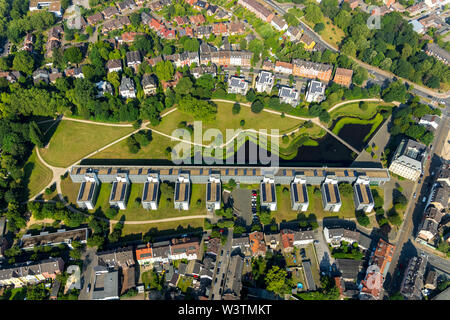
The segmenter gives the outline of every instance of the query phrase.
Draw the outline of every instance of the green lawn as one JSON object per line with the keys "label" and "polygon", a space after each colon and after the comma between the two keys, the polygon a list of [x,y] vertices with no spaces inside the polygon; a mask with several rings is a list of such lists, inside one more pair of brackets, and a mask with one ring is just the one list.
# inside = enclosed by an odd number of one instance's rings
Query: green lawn
{"label": "green lawn", "polygon": [[115,127],[83,123],[65,120],[60,122],[54,134],[50,140],[49,147],[40,149],[41,155],[46,162],[53,166],[62,167],[66,167],[86,156],[90,153],[127,134],[135,130],[131,127]]}
{"label": "green lawn", "polygon": [[[220,130],[225,140],[226,138],[226,129],[241,129],[240,122],[243,118],[245,121],[245,125],[241,128],[246,129],[252,129],[256,130],[263,129],[268,129],[270,134],[270,129],[280,129],[280,134],[291,131],[299,126],[303,121],[286,117],[282,118],[278,115],[262,112],[258,114],[253,113],[249,107],[241,106],[240,114],[234,115],[232,113],[233,102],[216,102],[218,111],[215,121],[209,123],[203,122],[203,133],[210,128],[214,128]],[[158,126],[154,127],[157,130],[170,135],[178,126],[180,122],[185,121],[189,124],[193,124],[194,120],[193,116],[184,114],[184,113],[176,111],[163,118],[162,122]]]}
{"label": "green lawn", "polygon": [[158,232],[168,230],[175,230],[180,227],[185,228],[203,228],[205,219],[201,218],[196,218],[194,219],[177,221],[169,222],[155,223],[147,224],[129,225],[125,225],[122,230],[122,236],[133,234],[140,234],[140,233],[144,234],[153,229],[157,229]]}
{"label": "green lawn", "polygon": [[181,276],[178,281],[177,286],[182,292],[186,292],[188,288],[192,285],[193,279],[190,277]]}
{"label": "green lawn", "polygon": [[346,104],[334,110],[330,114],[332,120],[336,119],[340,117],[346,116],[357,117],[361,119],[370,119],[374,117],[377,112],[377,107],[381,105],[386,106],[392,106],[392,104],[380,102],[368,102],[368,110],[363,110],[359,107],[359,103],[352,103]]}
{"label": "green lawn", "polygon": [[[121,209],[116,217],[116,220],[120,219],[124,214],[125,218],[125,221],[135,221],[154,220],[177,217],[183,216],[206,215],[206,209],[205,205],[206,199],[206,184],[191,184],[191,195],[190,210],[184,211],[175,210],[173,202],[174,193],[168,194],[161,192],[158,210],[147,210],[143,208],[141,203],[134,202],[136,198],[142,198],[142,195],[144,184],[132,183],[126,211]],[[109,206],[109,198],[112,186],[110,183],[103,183],[101,187],[95,207],[92,213],[101,208],[101,210],[106,210]],[[197,204],[198,199],[200,199],[201,203]]]}
{"label": "green lawn", "polygon": [[[312,186],[307,186],[309,201],[308,211],[304,212],[307,218],[310,214],[314,214],[318,220],[326,217],[337,216],[341,218],[354,218],[355,216],[353,195],[345,196],[341,194],[342,204],[340,211],[336,213],[333,212],[323,211],[323,208],[321,195],[315,195],[313,191],[315,187],[321,188],[318,186]],[[298,212],[291,209],[290,190],[290,186],[286,185],[276,186],[277,204],[277,211],[273,212],[272,214],[278,224],[283,221],[289,222],[297,220]],[[284,193],[282,191],[285,187],[289,189],[289,192]]]}
{"label": "green lawn", "polygon": [[165,151],[168,146],[172,148],[176,145],[180,143],[179,141],[171,141],[170,139],[155,133],[152,133],[152,140],[149,145],[141,148],[138,153],[134,154],[129,152],[129,148],[126,144],[126,140],[120,142],[94,155],[89,159],[151,159],[166,160],[170,160],[171,157]]}
{"label": "green lawn", "polygon": [[[320,34],[320,35],[324,41],[336,48],[338,48],[342,40],[345,36],[345,35],[344,31],[335,25],[333,23],[329,18],[324,16],[321,22],[324,24],[325,28]],[[314,23],[310,22],[303,17],[302,16],[301,20],[313,29],[314,27]]]}
{"label": "green lawn", "polygon": [[80,183],[73,183],[70,177],[68,176],[67,178],[61,181],[61,189],[63,196],[67,196],[68,200],[68,202],[74,204],[72,205],[76,205],[79,191],[79,189],[81,185]]}
{"label": "green lawn", "polygon": [[30,196],[34,196],[40,192],[49,184],[52,179],[52,171],[43,164],[38,158],[36,152],[35,148],[32,153],[24,167],[24,171],[25,181],[29,180],[28,181],[28,188],[30,191]]}

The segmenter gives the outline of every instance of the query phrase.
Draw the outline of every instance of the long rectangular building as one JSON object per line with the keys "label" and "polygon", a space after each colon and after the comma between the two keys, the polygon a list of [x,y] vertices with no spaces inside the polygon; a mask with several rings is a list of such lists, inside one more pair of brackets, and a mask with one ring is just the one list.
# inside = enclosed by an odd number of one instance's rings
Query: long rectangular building
{"label": "long rectangular building", "polygon": [[355,210],[362,210],[367,213],[371,212],[374,207],[374,200],[369,185],[371,182],[363,178],[358,178],[354,185],[354,194]]}
{"label": "long rectangular building", "polygon": [[142,198],[142,204],[145,209],[157,210],[158,206],[158,202],[159,182],[159,178],[157,174],[153,174],[148,176],[148,181],[145,182],[144,187]]}
{"label": "long rectangular building", "polygon": [[336,179],[328,178],[327,177],[322,185],[322,197],[323,207],[325,211],[339,212],[337,211],[339,211],[342,204],[338,186],[337,181]]}
{"label": "long rectangular building", "polygon": [[130,182],[126,174],[118,175],[112,185],[112,190],[111,190],[109,202],[111,206],[117,207],[121,210],[125,210],[126,208],[128,197],[130,186]]}
{"label": "long rectangular building", "polygon": [[17,264],[13,266],[4,269],[0,269],[0,285],[13,285],[16,287],[21,287],[28,284],[35,284],[48,279],[56,279],[56,275],[61,274],[64,269],[64,261],[60,258],[53,258],[45,260],[37,262]]}
{"label": "long rectangular building", "polygon": [[273,178],[265,177],[264,178],[261,183],[260,188],[261,193],[260,196],[261,206],[269,209],[272,211],[276,211],[277,209],[277,203],[276,196],[275,183]]}
{"label": "long rectangular building", "polygon": [[72,242],[77,241],[83,244],[87,243],[88,236],[89,232],[87,228],[80,228],[82,229],[67,230],[63,229],[57,230],[57,232],[50,233],[46,232],[42,232],[38,235],[34,235],[27,234],[23,236],[20,241],[20,246],[25,250],[31,250],[35,247],[40,246],[56,246],[63,243],[67,244],[68,246],[72,248]]}
{"label": "long rectangular building", "polygon": [[86,208],[90,210],[94,209],[97,196],[98,195],[99,185],[100,184],[95,173],[87,173],[84,178],[86,180],[82,182],[78,195],[77,200],[77,205],[81,208]]}
{"label": "long rectangular building", "polygon": [[291,184],[291,206],[292,210],[299,211],[305,211],[308,209],[309,203],[306,185],[306,179],[305,179],[301,177],[295,177],[293,182]]}
{"label": "long rectangular building", "polygon": [[101,183],[110,183],[114,182],[119,174],[126,174],[131,183],[146,183],[149,174],[158,173],[161,181],[176,182],[181,171],[189,174],[189,178],[192,183],[207,184],[209,180],[210,175],[215,174],[220,175],[221,182],[227,183],[232,179],[236,182],[248,184],[259,184],[263,180],[265,176],[273,176],[275,184],[290,185],[296,176],[303,176],[308,185],[321,185],[327,176],[333,176],[339,183],[343,182],[352,183],[356,182],[357,178],[362,176],[368,179],[371,185],[381,185],[391,180],[387,169],[371,168],[335,168],[301,167],[284,167],[280,168],[240,166],[241,167],[223,166],[116,166],[93,165],[79,165],[71,167],[70,176],[74,183],[80,183],[84,181],[84,176],[86,172],[95,172],[98,178]]}

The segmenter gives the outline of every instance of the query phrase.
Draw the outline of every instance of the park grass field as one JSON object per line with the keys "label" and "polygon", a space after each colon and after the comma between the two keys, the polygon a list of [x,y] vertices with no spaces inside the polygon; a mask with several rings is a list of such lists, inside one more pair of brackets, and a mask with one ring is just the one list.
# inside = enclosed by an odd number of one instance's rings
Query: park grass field
{"label": "park grass field", "polygon": [[368,110],[363,110],[359,107],[359,103],[350,103],[342,106],[334,110],[330,113],[331,119],[334,120],[340,117],[347,116],[356,117],[362,119],[371,119],[376,115],[377,111],[377,107],[381,105],[384,106],[393,106],[392,104],[379,102],[368,102]]}
{"label": "park grass field", "polygon": [[28,188],[31,196],[37,195],[40,192],[51,182],[53,176],[52,171],[43,164],[38,158],[36,152],[35,148],[32,153],[24,167],[24,171],[25,181],[28,180]]}
{"label": "park grass field", "polygon": [[[118,220],[124,215],[125,221],[134,221],[155,220],[178,217],[200,215],[206,215],[206,208],[205,204],[206,200],[206,185],[202,184],[191,184],[192,189],[191,193],[190,210],[184,211],[175,210],[173,202],[173,193],[168,194],[160,189],[161,193],[159,203],[158,210],[147,210],[143,208],[141,203],[134,200],[138,198],[141,199],[144,186],[144,184],[131,184],[131,188],[129,196],[126,210],[119,210],[119,212],[115,219]],[[91,211],[94,212],[100,209],[104,211],[109,207],[109,198],[112,186],[110,183],[103,183],[101,186],[95,208]],[[198,199],[200,201],[197,205]]]}
{"label": "park grass field", "polygon": [[94,155],[89,159],[149,159],[170,160],[171,157],[170,154],[166,153],[166,148],[169,147],[173,148],[173,147],[181,142],[177,141],[171,141],[171,139],[163,136],[156,133],[152,133],[152,140],[149,145],[141,147],[138,153],[134,154],[130,152],[128,147],[126,143],[126,139],[117,143],[102,151]]}
{"label": "park grass field", "polygon": [[67,197],[67,201],[73,205],[76,206],[79,189],[81,185],[80,183],[76,183],[72,182],[71,178],[69,177],[68,177],[63,180],[62,179],[60,184],[62,193],[62,195]]}
{"label": "park grass field", "polygon": [[64,120],[59,123],[54,134],[50,140],[49,147],[40,149],[41,155],[48,164],[58,167],[66,167],[70,165],[96,150],[133,131],[133,127],[117,127],[92,124]]}
{"label": "park grass field", "polygon": [[205,219],[201,218],[197,218],[193,219],[176,221],[146,224],[132,224],[134,225],[127,224],[123,226],[122,232],[122,236],[134,234],[144,234],[152,230],[152,231],[156,229],[158,233],[159,232],[169,230],[175,230],[180,227],[185,228],[183,229],[190,228],[203,228]]}
{"label": "park grass field", "polygon": [[[216,120],[208,123],[203,121],[203,133],[208,129],[212,128],[220,130],[225,140],[226,138],[226,129],[255,129],[253,130],[265,129],[269,130],[268,133],[270,133],[270,129],[278,129],[280,134],[291,131],[298,127],[303,121],[286,117],[282,119],[279,115],[262,112],[258,114],[253,113],[249,107],[241,105],[241,109],[238,115],[232,115],[232,108],[235,102],[215,102],[217,106]],[[163,118],[163,119],[159,125],[152,128],[170,135],[178,126],[180,122],[185,121],[189,124],[193,124],[194,120],[193,116],[185,114],[179,111],[175,111]],[[240,122],[243,118],[245,121],[245,125],[241,128]]]}
{"label": "park grass field", "polygon": [[[345,35],[344,31],[335,25],[333,23],[329,18],[324,16],[321,22],[324,24],[325,28],[320,34],[321,38],[326,42],[335,48],[338,49],[339,46],[342,40],[343,38],[344,40]],[[302,16],[301,21],[307,24],[310,28],[314,29],[315,24],[311,22],[310,22],[303,17]]]}

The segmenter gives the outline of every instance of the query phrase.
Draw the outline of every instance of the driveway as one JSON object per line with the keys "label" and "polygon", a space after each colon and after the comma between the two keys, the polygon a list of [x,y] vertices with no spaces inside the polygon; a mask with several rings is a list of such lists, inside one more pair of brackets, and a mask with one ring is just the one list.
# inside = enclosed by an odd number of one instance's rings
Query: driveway
{"label": "driveway", "polygon": [[314,231],[314,236],[315,240],[318,240],[318,243],[314,243],[319,264],[320,271],[323,272],[328,272],[330,271],[330,267],[334,265],[335,264],[335,260],[331,255],[331,253],[323,235],[323,227],[319,226],[318,230]]}
{"label": "driveway", "polygon": [[252,223],[251,199],[251,190],[247,189],[236,188],[232,191],[231,196],[233,197],[234,203],[233,207],[236,214],[244,220],[247,226],[250,226]]}
{"label": "driveway", "polygon": [[[84,261],[81,276],[81,290],[79,295],[78,300],[91,300],[92,295],[94,278],[94,274],[93,270],[95,262],[95,255],[96,249],[92,248],[87,248],[83,254],[82,259]],[[86,287],[87,289],[88,284],[91,284],[91,288],[89,293],[86,292]]]}

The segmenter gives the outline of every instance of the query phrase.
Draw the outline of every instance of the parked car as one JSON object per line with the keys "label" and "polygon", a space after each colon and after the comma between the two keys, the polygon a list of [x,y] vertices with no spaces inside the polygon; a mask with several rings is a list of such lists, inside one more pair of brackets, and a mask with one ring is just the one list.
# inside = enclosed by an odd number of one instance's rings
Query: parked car
{"label": "parked car", "polygon": [[90,292],[91,284],[89,283],[87,287],[86,292],[89,293]]}
{"label": "parked car", "polygon": [[423,198],[422,202],[425,203],[427,199],[427,197],[423,197]]}
{"label": "parked car", "polygon": [[413,195],[414,200],[415,199],[417,195],[416,194],[415,192]]}

